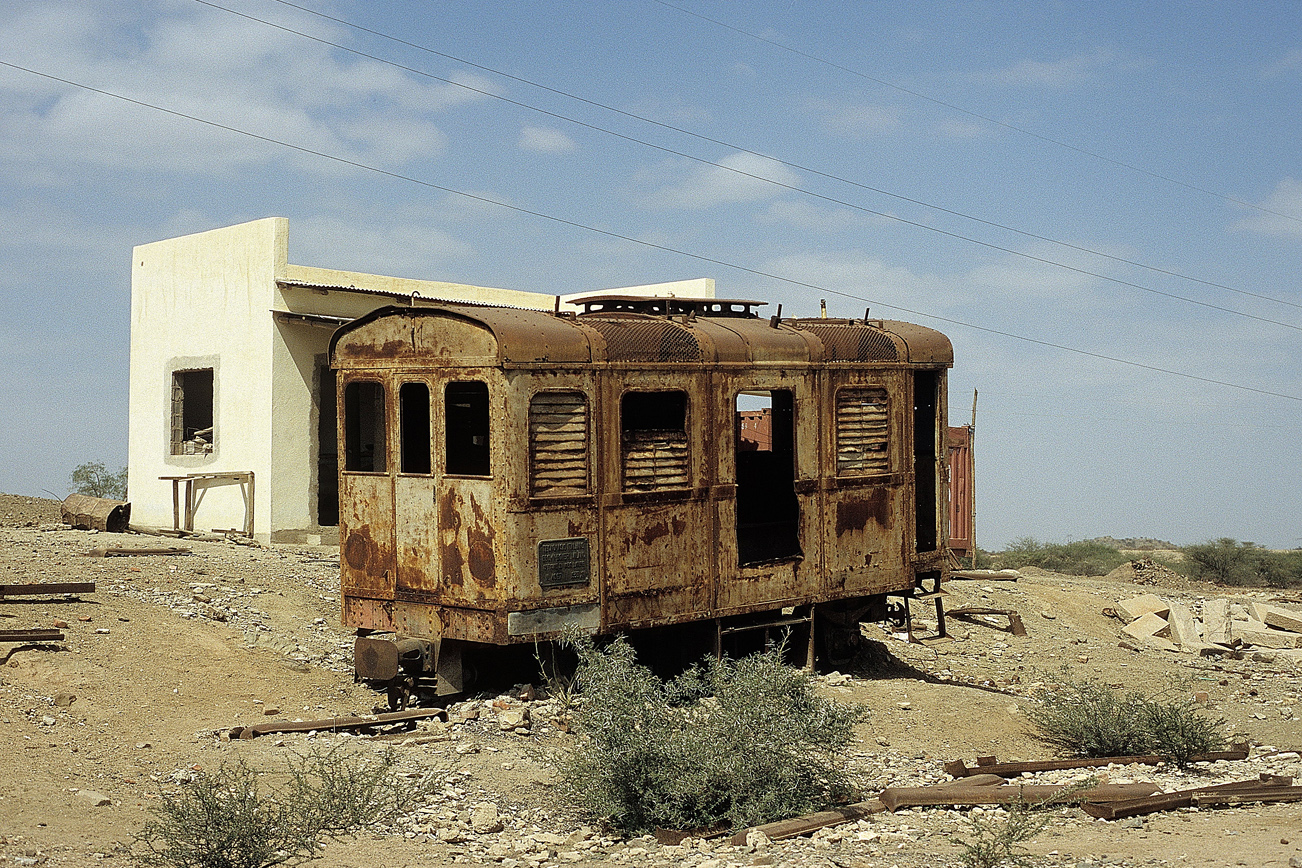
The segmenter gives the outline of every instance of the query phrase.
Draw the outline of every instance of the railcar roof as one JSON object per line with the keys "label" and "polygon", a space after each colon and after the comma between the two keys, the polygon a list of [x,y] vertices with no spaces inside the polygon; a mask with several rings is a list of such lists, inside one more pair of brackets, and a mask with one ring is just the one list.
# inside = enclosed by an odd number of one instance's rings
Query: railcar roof
{"label": "railcar roof", "polygon": [[[436,330],[404,326],[402,334],[382,335],[382,321],[393,318],[410,321],[440,319],[471,324],[492,333],[499,364],[673,363],[784,362],[794,363],[893,362],[950,366],[953,360],[952,344],[942,332],[910,323],[878,320],[802,319],[768,320],[748,311],[763,302],[725,299],[655,299],[609,296],[581,299],[580,304],[604,299],[613,305],[577,315],[479,304],[446,303],[383,307],[338,328],[331,339],[330,356],[334,363],[339,342],[375,323],[375,344],[367,346],[365,339],[347,353],[355,358],[403,357],[417,364],[422,357],[447,362],[447,351],[435,338]],[[643,313],[622,305],[635,300],[652,309]],[[712,314],[710,304],[726,311]]]}

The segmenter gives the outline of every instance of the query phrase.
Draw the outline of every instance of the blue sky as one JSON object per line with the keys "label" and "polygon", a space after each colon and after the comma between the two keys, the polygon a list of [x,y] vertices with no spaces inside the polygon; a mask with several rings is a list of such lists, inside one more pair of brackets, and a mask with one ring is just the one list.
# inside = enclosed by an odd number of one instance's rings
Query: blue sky
{"label": "blue sky", "polygon": [[912,320],[945,330],[955,344],[950,421],[965,424],[978,389],[978,542],[992,549],[1025,535],[1055,542],[1103,535],[1160,537],[1182,544],[1228,535],[1275,547],[1302,547],[1302,466],[1294,444],[1302,415],[1302,141],[1302,7],[1295,3],[732,3],[714,0],[369,4],[344,0],[163,0],[129,3],[67,0],[9,5],[0,17],[0,263],[5,301],[0,329],[0,492],[65,495],[71,468],[86,460],[125,464],[131,246],[267,216],[291,218],[291,262],[553,293],[713,276],[721,296],[766,299],[790,315],[863,315]]}

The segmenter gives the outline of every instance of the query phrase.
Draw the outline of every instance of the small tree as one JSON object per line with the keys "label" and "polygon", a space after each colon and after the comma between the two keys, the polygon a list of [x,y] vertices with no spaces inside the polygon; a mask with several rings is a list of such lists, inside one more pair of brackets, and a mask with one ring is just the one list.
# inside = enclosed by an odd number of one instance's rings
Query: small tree
{"label": "small tree", "polygon": [[99,498],[123,501],[127,498],[128,469],[124,467],[115,473],[109,472],[103,462],[89,462],[76,466],[71,475],[71,484],[73,492]]}

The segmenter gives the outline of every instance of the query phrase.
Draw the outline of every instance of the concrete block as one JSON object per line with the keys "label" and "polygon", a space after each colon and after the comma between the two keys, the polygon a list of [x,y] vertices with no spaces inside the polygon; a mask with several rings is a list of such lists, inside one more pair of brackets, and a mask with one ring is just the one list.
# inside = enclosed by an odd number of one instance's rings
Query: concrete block
{"label": "concrete block", "polygon": [[1165,619],[1152,612],[1148,612],[1140,616],[1122,628],[1122,632],[1136,639],[1142,640],[1152,636],[1159,636],[1165,639],[1169,634],[1169,625]]}
{"label": "concrete block", "polygon": [[1285,649],[1302,648],[1302,634],[1298,634],[1264,627],[1260,629],[1246,626],[1240,628],[1239,623],[1257,623],[1255,622],[1235,622],[1233,635],[1244,643],[1260,648]]}
{"label": "concrete block", "polygon": [[1179,647],[1167,639],[1156,635],[1145,636],[1141,641],[1143,645],[1159,650],[1174,652],[1179,651]]}
{"label": "concrete block", "polygon": [[1302,634],[1302,612],[1285,609],[1277,606],[1267,606],[1262,619],[1269,626],[1293,632]]}
{"label": "concrete block", "polygon": [[1149,613],[1164,617],[1169,610],[1168,604],[1159,597],[1153,594],[1145,594],[1132,598],[1117,602],[1114,607],[1120,616],[1127,622],[1131,622]]}
{"label": "concrete block", "polygon": [[1169,606],[1169,610],[1167,618],[1170,630],[1170,640],[1181,647],[1195,652],[1205,644],[1202,640],[1202,635],[1198,624],[1188,607],[1179,603],[1172,602]]}
{"label": "concrete block", "polygon": [[1208,643],[1229,644],[1231,619],[1230,612],[1230,603],[1225,597],[1204,602],[1202,613],[1203,627],[1203,639]]}

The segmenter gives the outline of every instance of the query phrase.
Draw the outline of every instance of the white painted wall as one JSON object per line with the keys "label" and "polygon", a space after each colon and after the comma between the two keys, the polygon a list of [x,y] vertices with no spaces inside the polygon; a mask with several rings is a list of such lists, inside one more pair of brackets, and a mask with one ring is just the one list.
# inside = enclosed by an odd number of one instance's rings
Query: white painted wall
{"label": "white painted wall", "polygon": [[[212,472],[253,471],[255,475],[255,535],[262,540],[303,541],[323,532],[316,522],[317,471],[318,363],[329,347],[330,327],[277,320],[274,311],[353,318],[395,301],[393,295],[550,309],[556,301],[552,295],[351,272],[288,264],[288,219],[267,219],[139,246],[133,249],[129,429],[129,474],[133,524],[171,528],[173,519],[172,485],[159,477]],[[173,370],[213,367],[215,448],[210,455],[171,455],[171,384]],[[237,485],[208,489],[196,513],[195,530],[241,528],[244,522],[244,500]],[[562,296],[562,308],[571,309],[578,298],[605,293],[714,298],[714,280],[700,279]]]}

